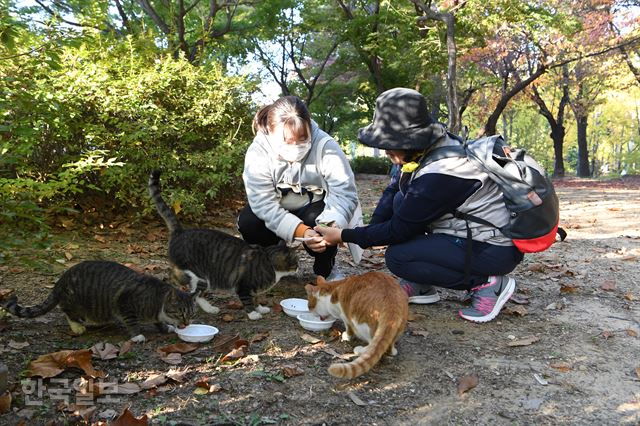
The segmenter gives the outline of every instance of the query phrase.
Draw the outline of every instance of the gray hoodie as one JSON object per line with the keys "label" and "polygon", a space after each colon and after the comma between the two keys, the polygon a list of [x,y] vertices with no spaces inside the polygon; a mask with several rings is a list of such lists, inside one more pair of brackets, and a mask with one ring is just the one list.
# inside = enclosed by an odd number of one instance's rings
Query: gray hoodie
{"label": "gray hoodie", "polygon": [[302,161],[290,163],[280,158],[270,140],[263,133],[258,133],[246,152],[243,176],[246,193],[250,207],[256,216],[265,222],[267,228],[287,242],[293,241],[295,229],[303,221],[289,212],[308,204],[311,201],[315,202],[324,199],[325,209],[316,219],[317,224],[334,222],[340,228],[345,228],[351,219],[358,204],[358,200],[354,176],[346,156],[336,141],[321,129],[312,121],[312,138],[310,151]]}

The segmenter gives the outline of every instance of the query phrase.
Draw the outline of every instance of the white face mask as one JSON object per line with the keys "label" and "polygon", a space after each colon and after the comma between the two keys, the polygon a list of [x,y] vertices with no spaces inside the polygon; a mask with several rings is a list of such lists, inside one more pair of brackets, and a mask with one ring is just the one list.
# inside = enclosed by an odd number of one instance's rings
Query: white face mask
{"label": "white face mask", "polygon": [[298,162],[302,160],[307,154],[311,148],[311,141],[302,143],[294,144],[289,144],[282,142],[276,145],[276,151],[283,160],[290,162]]}

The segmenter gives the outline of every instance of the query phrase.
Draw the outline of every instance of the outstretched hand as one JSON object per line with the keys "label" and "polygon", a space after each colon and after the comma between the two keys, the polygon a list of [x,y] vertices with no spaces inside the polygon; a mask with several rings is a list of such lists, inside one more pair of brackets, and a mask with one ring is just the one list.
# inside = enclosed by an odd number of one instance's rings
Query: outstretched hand
{"label": "outstretched hand", "polygon": [[335,227],[317,226],[313,229],[322,236],[328,245],[337,245],[342,243],[341,235],[342,229]]}
{"label": "outstretched hand", "polygon": [[304,238],[311,238],[306,241],[305,240],[303,244],[311,250],[317,253],[321,253],[325,251],[328,245],[324,238],[318,233],[312,229],[307,229],[304,234]]}

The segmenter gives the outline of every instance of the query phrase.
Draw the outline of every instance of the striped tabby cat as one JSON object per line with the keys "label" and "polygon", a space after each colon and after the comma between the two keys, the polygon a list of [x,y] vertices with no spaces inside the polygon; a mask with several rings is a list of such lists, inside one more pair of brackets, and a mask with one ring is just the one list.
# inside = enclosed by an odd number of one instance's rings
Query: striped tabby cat
{"label": "striped tabby cat", "polygon": [[[157,210],[167,225],[170,232],[168,255],[174,269],[174,277],[181,285],[189,285],[192,292],[198,289],[205,293],[214,289],[234,289],[241,301],[250,319],[255,320],[262,318],[262,314],[269,312],[269,308],[254,303],[254,294],[266,291],[278,282],[282,276],[295,274],[298,266],[298,259],[294,250],[288,247],[284,242],[275,246],[265,247],[250,245],[241,239],[220,231],[209,229],[183,229],[173,211],[162,198],[159,181],[160,171],[152,171],[149,180],[149,193],[156,206]],[[215,314],[219,312],[218,308],[210,305],[203,297],[197,297],[197,303],[206,312]]]}
{"label": "striped tabby cat", "polygon": [[58,305],[64,313],[73,333],[78,335],[84,333],[87,325],[119,324],[124,326],[136,342],[141,342],[146,339],[140,332],[140,324],[153,323],[163,332],[172,331],[174,327],[182,327],[187,325],[195,312],[195,296],[177,289],[157,278],[137,272],[119,263],[107,261],[84,261],[72,267],[63,273],[46,300],[39,305],[28,307],[19,306],[15,295],[5,303],[5,309],[17,317],[31,318],[43,315]]}
{"label": "striped tabby cat", "polygon": [[327,282],[320,275],[317,279],[317,286],[306,285],[309,310],[322,318],[330,316],[341,319],[347,329],[342,336],[343,340],[349,340],[354,335],[369,344],[365,347],[357,346],[353,351],[360,356],[349,363],[331,364],[328,370],[331,375],[342,378],[352,378],[360,376],[370,370],[385,354],[396,355],[395,343],[405,331],[408,315],[408,297],[395,279],[387,274],[379,272],[369,272],[364,274],[349,277],[339,281]]}

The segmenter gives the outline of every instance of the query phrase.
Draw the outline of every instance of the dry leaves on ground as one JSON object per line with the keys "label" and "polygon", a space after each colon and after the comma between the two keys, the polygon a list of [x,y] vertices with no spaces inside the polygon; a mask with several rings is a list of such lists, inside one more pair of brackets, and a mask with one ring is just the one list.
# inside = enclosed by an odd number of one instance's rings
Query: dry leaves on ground
{"label": "dry leaves on ground", "polygon": [[94,369],[91,362],[92,352],[89,348],[84,350],[67,350],[46,354],[41,356],[36,360],[29,363],[27,373],[28,377],[37,376],[45,378],[55,377],[68,368],[80,368],[88,375],[94,378],[99,377],[105,377],[105,373]]}

